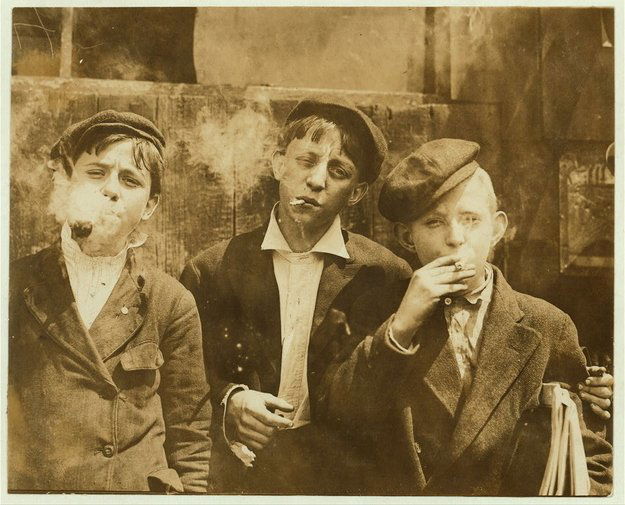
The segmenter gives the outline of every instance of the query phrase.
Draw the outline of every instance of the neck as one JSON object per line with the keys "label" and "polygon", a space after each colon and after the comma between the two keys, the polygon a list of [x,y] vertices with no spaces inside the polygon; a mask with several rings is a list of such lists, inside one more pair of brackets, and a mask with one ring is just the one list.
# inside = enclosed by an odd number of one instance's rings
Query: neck
{"label": "neck", "polygon": [[466,293],[470,293],[478,288],[485,282],[486,276],[486,270],[485,266],[483,266],[476,271],[476,275],[471,278],[467,280],[467,288]]}
{"label": "neck", "polygon": [[75,240],[84,254],[95,257],[113,257],[120,253],[125,246],[127,240],[122,239],[105,243],[100,243],[90,240],[90,236],[85,238],[76,238]]}
{"label": "neck", "polygon": [[282,206],[278,204],[277,211],[277,219],[278,225],[286,241],[293,252],[303,252],[310,251],[327,231],[332,223],[325,223],[316,227],[304,223],[295,219],[286,212],[282,212]]}

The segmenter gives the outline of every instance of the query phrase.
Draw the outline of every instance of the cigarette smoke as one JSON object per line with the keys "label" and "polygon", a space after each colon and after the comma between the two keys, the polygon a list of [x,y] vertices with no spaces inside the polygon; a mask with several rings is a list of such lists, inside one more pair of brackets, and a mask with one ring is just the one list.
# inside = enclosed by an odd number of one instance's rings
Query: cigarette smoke
{"label": "cigarette smoke", "polygon": [[122,205],[118,202],[114,202],[100,191],[97,187],[71,182],[65,171],[57,160],[49,161],[49,166],[53,171],[53,185],[48,206],[48,212],[53,215],[56,221],[60,224],[67,222],[72,229],[75,238],[89,238],[90,243],[104,245],[117,235],[121,222],[119,215],[123,210]]}
{"label": "cigarette smoke", "polygon": [[278,128],[273,120],[269,100],[247,104],[242,108],[232,114],[216,118],[208,107],[203,107],[198,113],[197,120],[198,124],[193,135],[192,151],[190,161],[194,164],[207,164],[215,172],[220,175],[224,185],[246,193],[256,186],[260,179],[271,175],[270,162],[276,143]]}

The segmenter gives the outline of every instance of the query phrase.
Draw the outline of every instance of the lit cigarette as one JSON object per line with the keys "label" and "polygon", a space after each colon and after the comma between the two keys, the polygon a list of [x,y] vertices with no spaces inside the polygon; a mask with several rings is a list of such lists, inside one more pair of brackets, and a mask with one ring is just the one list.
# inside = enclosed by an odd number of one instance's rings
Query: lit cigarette
{"label": "lit cigarette", "polygon": [[293,198],[289,203],[291,204],[289,205],[295,206],[302,205],[306,203],[304,200],[296,198]]}

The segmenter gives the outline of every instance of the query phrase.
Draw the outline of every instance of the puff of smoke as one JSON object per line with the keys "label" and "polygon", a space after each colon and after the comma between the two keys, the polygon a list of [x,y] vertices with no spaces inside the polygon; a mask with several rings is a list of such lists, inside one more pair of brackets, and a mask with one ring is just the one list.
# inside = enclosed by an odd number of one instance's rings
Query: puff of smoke
{"label": "puff of smoke", "polygon": [[208,164],[214,172],[220,175],[225,185],[234,188],[240,192],[246,192],[252,189],[262,177],[268,176],[271,157],[275,148],[278,128],[272,119],[268,102],[255,102],[254,107],[249,103],[226,118],[215,118],[207,106],[201,109],[197,117],[198,125],[195,130],[190,162],[200,164]]}
{"label": "puff of smoke", "polygon": [[70,179],[57,160],[50,161],[48,166],[52,169],[53,185],[48,206],[48,212],[53,215],[60,224],[67,222],[72,230],[73,238],[89,238],[90,243],[97,245],[104,245],[119,233],[119,228],[121,223],[120,214],[122,210],[121,204],[113,201],[101,192],[97,187],[79,183]]}

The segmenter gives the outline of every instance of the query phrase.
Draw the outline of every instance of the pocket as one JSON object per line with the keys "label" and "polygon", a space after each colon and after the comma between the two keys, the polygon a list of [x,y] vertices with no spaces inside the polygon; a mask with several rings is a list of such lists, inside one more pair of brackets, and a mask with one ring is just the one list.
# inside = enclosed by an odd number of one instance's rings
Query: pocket
{"label": "pocket", "polygon": [[162,366],[164,359],[161,351],[155,342],[144,342],[127,349],[122,353],[120,361],[122,367],[125,371],[148,370],[155,370]]}
{"label": "pocket", "polygon": [[175,493],[183,493],[184,489],[179,476],[175,470],[171,468],[162,468],[151,473],[147,476],[149,491],[156,493],[168,494]]}

